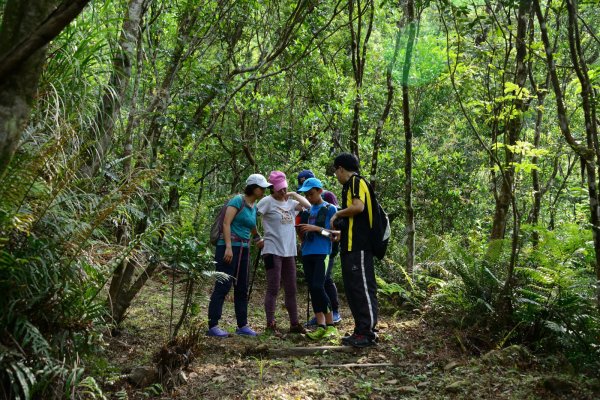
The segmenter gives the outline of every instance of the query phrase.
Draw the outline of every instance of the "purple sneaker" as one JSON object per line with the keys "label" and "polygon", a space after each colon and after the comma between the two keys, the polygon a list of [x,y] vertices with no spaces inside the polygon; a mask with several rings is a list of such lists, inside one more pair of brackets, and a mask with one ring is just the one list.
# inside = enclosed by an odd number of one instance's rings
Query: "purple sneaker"
{"label": "purple sneaker", "polygon": [[206,334],[207,336],[224,338],[229,336],[229,334],[228,332],[223,330],[217,326],[214,326],[208,330]]}
{"label": "purple sneaker", "polygon": [[246,336],[250,336],[252,337],[257,336],[257,333],[253,330],[247,325],[243,327],[237,329],[235,333],[238,335]]}

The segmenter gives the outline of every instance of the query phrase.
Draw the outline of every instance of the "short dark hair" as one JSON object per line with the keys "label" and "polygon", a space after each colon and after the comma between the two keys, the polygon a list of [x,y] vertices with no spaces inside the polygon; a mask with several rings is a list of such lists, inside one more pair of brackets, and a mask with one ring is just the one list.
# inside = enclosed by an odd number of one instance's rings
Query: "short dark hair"
{"label": "short dark hair", "polygon": [[334,163],[334,168],[342,167],[348,171],[353,172],[359,172],[359,161],[357,157],[353,154],[349,153],[341,153],[335,158]]}
{"label": "short dark hair", "polygon": [[256,188],[260,187],[259,185],[255,184],[250,184],[252,185],[247,185],[244,190],[245,195],[247,196],[251,196]]}

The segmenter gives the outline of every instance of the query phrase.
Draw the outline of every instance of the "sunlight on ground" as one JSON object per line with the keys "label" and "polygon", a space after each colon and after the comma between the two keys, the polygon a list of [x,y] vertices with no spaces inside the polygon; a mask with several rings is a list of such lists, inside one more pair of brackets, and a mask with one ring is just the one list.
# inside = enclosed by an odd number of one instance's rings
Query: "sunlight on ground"
{"label": "sunlight on ground", "polygon": [[402,329],[415,329],[419,327],[421,323],[422,323],[420,318],[415,318],[417,319],[412,319],[399,322],[397,326]]}
{"label": "sunlight on ground", "polygon": [[[260,386],[248,393],[249,398],[264,399],[273,399],[292,400],[301,399],[306,400],[323,398],[327,393],[327,388],[322,381],[317,378],[306,378],[302,376],[300,371],[294,371],[294,373],[299,379],[291,382],[283,383],[275,383],[262,387]],[[285,379],[289,372],[284,370],[273,375],[280,375],[281,379]]]}

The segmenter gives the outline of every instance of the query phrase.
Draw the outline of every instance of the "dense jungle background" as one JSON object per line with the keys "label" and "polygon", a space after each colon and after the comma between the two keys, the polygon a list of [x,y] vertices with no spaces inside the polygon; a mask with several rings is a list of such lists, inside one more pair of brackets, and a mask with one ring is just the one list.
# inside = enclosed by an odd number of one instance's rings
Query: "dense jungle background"
{"label": "dense jungle background", "polygon": [[[597,398],[600,394],[600,214],[599,203],[600,159],[598,90],[600,85],[600,2],[596,0],[280,0],[0,0],[0,371],[0,397],[9,399],[98,398]],[[392,236],[386,258],[376,264],[382,315],[380,346],[358,354],[330,349],[310,355],[278,354],[284,349],[314,345],[293,339],[206,339],[206,302],[215,278],[208,231],[222,202],[242,190],[248,174],[283,170],[294,187],[296,173],[308,167],[339,197],[342,188],[332,175],[332,159],[343,150],[357,155],[391,220]],[[260,332],[264,327],[262,301],[264,274],[259,264],[251,306],[251,322]],[[350,312],[345,308],[342,330],[352,330]],[[344,293],[337,267],[336,282]]]}

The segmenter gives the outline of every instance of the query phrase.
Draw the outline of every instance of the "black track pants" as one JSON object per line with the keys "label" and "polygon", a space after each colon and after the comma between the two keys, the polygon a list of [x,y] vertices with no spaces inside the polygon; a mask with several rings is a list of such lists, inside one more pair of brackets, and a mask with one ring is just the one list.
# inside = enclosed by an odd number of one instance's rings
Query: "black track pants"
{"label": "black track pants", "polygon": [[374,270],[373,256],[371,251],[354,251],[341,254],[342,273],[346,295],[355,323],[354,333],[364,335],[370,338],[374,338],[374,331],[377,321],[378,307],[376,293],[377,289]]}

